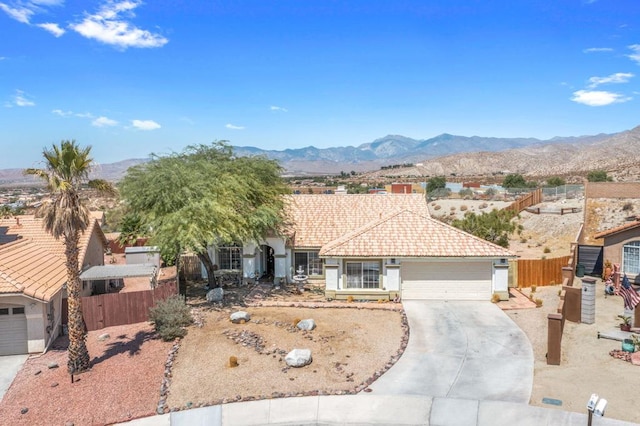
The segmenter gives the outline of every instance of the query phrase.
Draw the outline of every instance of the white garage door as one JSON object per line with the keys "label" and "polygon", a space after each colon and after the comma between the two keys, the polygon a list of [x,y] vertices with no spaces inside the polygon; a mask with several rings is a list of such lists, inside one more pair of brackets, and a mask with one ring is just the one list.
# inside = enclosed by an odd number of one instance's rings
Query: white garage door
{"label": "white garage door", "polygon": [[23,306],[0,305],[0,356],[5,355],[25,354],[28,353],[27,336],[27,322]]}
{"label": "white garage door", "polygon": [[490,300],[492,295],[492,261],[479,262],[403,262],[401,267],[402,299],[457,300]]}

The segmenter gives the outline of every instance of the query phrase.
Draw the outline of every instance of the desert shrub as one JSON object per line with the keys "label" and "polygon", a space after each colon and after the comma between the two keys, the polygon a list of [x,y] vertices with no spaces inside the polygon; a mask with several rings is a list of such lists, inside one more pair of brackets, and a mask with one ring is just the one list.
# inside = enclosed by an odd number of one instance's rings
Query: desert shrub
{"label": "desert shrub", "polygon": [[239,364],[236,356],[230,356],[229,359],[229,367],[232,368],[237,367]]}
{"label": "desert shrub", "polygon": [[439,205],[435,205],[434,208],[434,210],[440,210],[441,208],[441,206]]}
{"label": "desert shrub", "polygon": [[543,251],[545,253],[550,253],[551,251],[551,249],[549,247],[545,247]]}
{"label": "desert shrub", "polygon": [[295,326],[299,325],[297,324],[301,322],[299,321],[303,321],[299,318],[295,318],[293,322],[293,325]]}
{"label": "desert shrub", "polygon": [[526,237],[522,237],[520,240],[520,243],[526,243],[528,241]]}
{"label": "desert shrub", "polygon": [[535,299],[535,303],[537,308],[538,308],[542,307],[543,303],[543,300],[538,298],[539,299]]}
{"label": "desert shrub", "polygon": [[465,198],[469,198],[473,197],[473,191],[469,188],[463,188],[458,193],[460,197]]}
{"label": "desert shrub", "polygon": [[347,296],[347,302],[351,303],[355,300],[354,299],[352,295],[348,295],[350,296]]}
{"label": "desert shrub", "polygon": [[496,293],[495,292],[492,296],[491,301],[493,303],[498,303],[500,300],[500,296]]}
{"label": "desert shrub", "polygon": [[466,211],[468,210],[468,206],[464,205],[461,205],[460,207],[460,211]]}
{"label": "desert shrub", "polygon": [[456,209],[456,207],[455,206],[451,206],[450,209],[451,211],[455,211]]}
{"label": "desert shrub", "polygon": [[537,288],[537,286],[536,285],[532,285],[531,288],[531,292],[534,293],[536,292]]}
{"label": "desert shrub", "polygon": [[480,204],[478,208],[480,209],[484,209],[488,207],[488,205],[485,201],[484,203]]}
{"label": "desert shrub", "polygon": [[150,308],[149,315],[150,320],[154,325],[156,331],[161,338],[166,341],[172,340],[178,337],[183,337],[187,334],[187,330],[183,328],[192,323],[192,318],[189,306],[187,305],[183,296],[179,295],[174,295],[158,303],[155,307]]}
{"label": "desert shrub", "polygon": [[633,210],[633,204],[630,202],[628,202],[624,204],[622,208],[622,211],[629,211]]}

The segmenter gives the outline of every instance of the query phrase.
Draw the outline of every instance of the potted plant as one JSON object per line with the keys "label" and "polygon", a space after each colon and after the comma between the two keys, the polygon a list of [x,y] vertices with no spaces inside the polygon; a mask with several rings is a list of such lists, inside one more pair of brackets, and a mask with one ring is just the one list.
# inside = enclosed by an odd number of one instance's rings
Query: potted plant
{"label": "potted plant", "polygon": [[631,327],[631,316],[621,315],[616,316],[622,320],[620,324],[620,329],[623,331],[630,331]]}

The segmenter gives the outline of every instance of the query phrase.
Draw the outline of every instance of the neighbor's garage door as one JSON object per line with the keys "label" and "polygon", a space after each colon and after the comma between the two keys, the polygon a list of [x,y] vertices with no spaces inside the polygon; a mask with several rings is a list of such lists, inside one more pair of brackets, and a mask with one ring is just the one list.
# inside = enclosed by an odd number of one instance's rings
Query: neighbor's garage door
{"label": "neighbor's garage door", "polygon": [[403,262],[401,267],[402,299],[465,300],[490,300],[492,295],[492,261],[482,262]]}
{"label": "neighbor's garage door", "polygon": [[0,356],[5,355],[25,354],[28,353],[27,336],[27,321],[24,311],[24,307],[0,305]]}

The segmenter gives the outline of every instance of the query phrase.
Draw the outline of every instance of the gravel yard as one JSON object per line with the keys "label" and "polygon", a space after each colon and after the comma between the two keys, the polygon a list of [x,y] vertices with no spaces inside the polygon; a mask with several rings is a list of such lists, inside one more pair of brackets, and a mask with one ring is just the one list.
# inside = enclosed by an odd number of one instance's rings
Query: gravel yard
{"label": "gravel yard", "polygon": [[[133,325],[111,327],[88,333],[87,345],[92,361],[92,370],[75,376],[75,383],[71,383],[67,368],[66,337],[61,337],[55,342],[52,350],[41,356],[28,359],[0,403],[0,425],[100,425],[126,421],[131,419],[154,414],[156,410],[167,354],[172,344],[156,339],[152,328],[147,322]],[[101,341],[97,338],[105,333],[111,337]],[[58,368],[48,368],[53,364],[57,364]]]}
{"label": "gravel yard", "polygon": [[[401,346],[406,334],[401,312],[387,309],[349,308],[248,307],[243,309],[251,314],[251,320],[244,324],[234,324],[229,321],[230,310],[211,311],[207,314],[202,328],[193,328],[182,342],[173,369],[173,377],[169,390],[168,407],[174,409],[225,402],[297,395],[350,393],[363,388],[372,380],[376,372],[386,371],[402,352]],[[299,368],[288,368],[283,357],[294,348],[311,350],[313,360],[310,365]],[[308,332],[298,330],[294,325],[297,320],[313,318],[318,328]],[[230,367],[230,356],[237,357],[238,366]]]}

